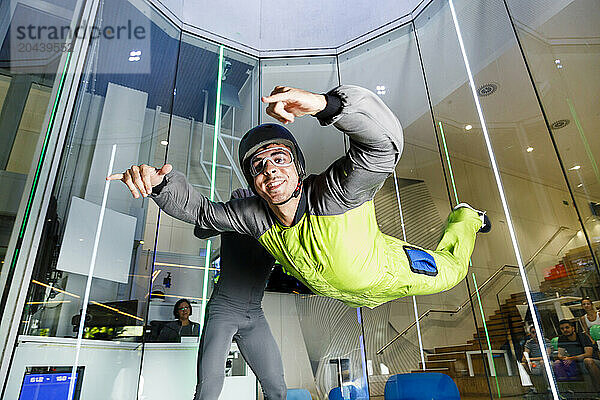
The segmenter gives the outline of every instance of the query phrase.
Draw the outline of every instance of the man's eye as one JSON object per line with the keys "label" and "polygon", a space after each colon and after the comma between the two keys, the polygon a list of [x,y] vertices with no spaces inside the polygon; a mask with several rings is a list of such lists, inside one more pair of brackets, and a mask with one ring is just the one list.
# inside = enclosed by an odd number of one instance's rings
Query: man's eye
{"label": "man's eye", "polygon": [[276,164],[285,164],[286,162],[285,157],[281,155],[278,155],[273,158],[273,159]]}

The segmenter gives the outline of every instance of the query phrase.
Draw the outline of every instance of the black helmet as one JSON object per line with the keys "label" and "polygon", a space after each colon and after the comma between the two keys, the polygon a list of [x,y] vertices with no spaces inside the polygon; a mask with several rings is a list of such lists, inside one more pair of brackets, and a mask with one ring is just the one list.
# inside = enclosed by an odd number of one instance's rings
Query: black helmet
{"label": "black helmet", "polygon": [[253,154],[261,148],[270,144],[282,144],[290,148],[294,158],[294,163],[301,182],[305,175],[305,160],[302,152],[296,140],[290,131],[282,125],[271,123],[266,123],[255,127],[248,131],[242,138],[239,145],[239,162],[245,177],[250,188],[254,191],[254,179],[250,172],[250,161]]}

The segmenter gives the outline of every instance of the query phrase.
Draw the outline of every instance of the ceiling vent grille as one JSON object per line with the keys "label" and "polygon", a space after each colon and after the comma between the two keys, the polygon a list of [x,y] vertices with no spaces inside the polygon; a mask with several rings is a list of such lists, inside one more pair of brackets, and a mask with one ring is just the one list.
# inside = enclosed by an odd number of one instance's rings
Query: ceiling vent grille
{"label": "ceiling vent grille", "polygon": [[490,82],[492,83],[487,83],[481,86],[477,89],[477,93],[479,97],[484,97],[489,96],[493,94],[497,91],[499,87],[499,83]]}
{"label": "ceiling vent grille", "polygon": [[551,124],[551,128],[554,130],[555,130],[561,129],[569,125],[570,121],[571,120],[566,119],[562,119],[556,121]]}

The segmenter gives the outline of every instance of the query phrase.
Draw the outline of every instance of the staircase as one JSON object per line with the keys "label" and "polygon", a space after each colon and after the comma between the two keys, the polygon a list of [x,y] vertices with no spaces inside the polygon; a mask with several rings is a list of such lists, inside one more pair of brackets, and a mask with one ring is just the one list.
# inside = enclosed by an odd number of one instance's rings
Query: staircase
{"label": "staircase", "polygon": [[[489,368],[486,355],[485,364],[480,352],[479,337],[483,349],[488,349],[487,341],[484,329],[482,325],[466,344],[437,347],[431,352],[426,354],[425,369],[420,361],[418,369],[412,370],[411,373],[437,372],[446,374],[453,378],[457,385],[462,399],[489,399],[489,390],[486,375],[490,375],[490,371],[485,370]],[[515,334],[520,336],[524,335],[524,323],[516,307],[517,304],[522,304],[525,300],[525,293],[515,293],[492,315],[486,317],[486,322],[492,350],[504,350],[511,354],[510,340]],[[522,386],[519,376],[513,365],[513,376],[509,376],[505,360],[503,354],[494,354],[494,365],[502,398],[514,396],[522,396],[527,390]],[[492,392],[498,397],[495,379],[491,378]],[[471,371],[469,371],[468,360],[468,353],[471,360]]]}

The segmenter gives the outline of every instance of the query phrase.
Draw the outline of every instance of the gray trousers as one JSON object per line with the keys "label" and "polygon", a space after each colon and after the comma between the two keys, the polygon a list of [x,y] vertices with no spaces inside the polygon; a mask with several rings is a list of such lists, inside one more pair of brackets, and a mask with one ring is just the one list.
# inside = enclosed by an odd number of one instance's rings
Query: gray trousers
{"label": "gray trousers", "polygon": [[198,377],[194,400],[217,400],[224,384],[226,359],[229,352],[232,340],[235,340],[241,353],[261,384],[266,399],[271,400],[286,399],[286,388],[280,351],[274,339],[261,307],[250,311],[237,311],[230,303],[211,301],[207,307],[204,327],[201,338],[199,347],[197,373]]}

